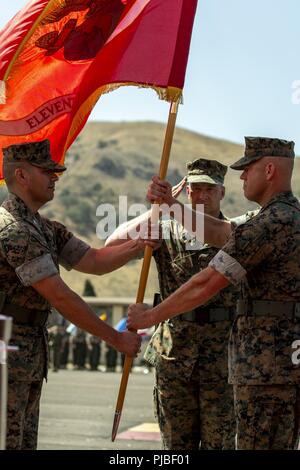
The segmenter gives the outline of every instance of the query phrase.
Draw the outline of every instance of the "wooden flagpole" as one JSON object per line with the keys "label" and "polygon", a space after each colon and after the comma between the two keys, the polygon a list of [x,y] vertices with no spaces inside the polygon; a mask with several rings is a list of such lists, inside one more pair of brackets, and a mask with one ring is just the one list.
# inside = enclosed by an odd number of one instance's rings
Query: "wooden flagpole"
{"label": "wooden flagpole", "polygon": [[[171,102],[169,113],[168,121],[166,129],[164,144],[160,165],[159,173],[159,177],[162,181],[166,176],[168,167],[170,154],[174,133],[178,109],[179,101]],[[133,363],[133,358],[126,356],[125,359],[115,412],[111,439],[114,441],[118,430],[125,397],[129,374]],[[136,303],[142,303],[144,299],[145,291],[147,283],[152,254],[153,249],[149,246],[146,246],[144,256],[137,295],[136,298]],[[152,208],[151,223],[157,223],[159,218],[159,204],[155,203]]]}

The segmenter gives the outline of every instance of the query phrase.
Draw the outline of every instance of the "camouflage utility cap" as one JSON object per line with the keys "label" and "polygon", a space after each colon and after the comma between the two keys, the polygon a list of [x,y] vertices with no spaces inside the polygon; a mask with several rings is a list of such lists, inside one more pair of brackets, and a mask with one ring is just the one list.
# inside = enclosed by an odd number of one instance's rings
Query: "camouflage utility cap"
{"label": "camouflage utility cap", "polygon": [[65,166],[60,165],[51,159],[50,146],[50,141],[47,139],[39,142],[35,142],[16,144],[3,149],[4,162],[27,162],[35,166],[55,171],[56,172],[62,172],[66,170]]}
{"label": "camouflage utility cap", "polygon": [[276,138],[256,137],[245,137],[245,153],[243,157],[229,167],[233,169],[238,170],[243,170],[247,166],[252,163],[264,157],[280,157],[293,158],[295,157],[294,148],[294,142]]}
{"label": "camouflage utility cap", "polygon": [[224,185],[224,178],[227,171],[227,166],[224,165],[215,160],[210,160],[202,158],[198,158],[192,162],[187,162],[187,183],[206,183],[220,185]]}

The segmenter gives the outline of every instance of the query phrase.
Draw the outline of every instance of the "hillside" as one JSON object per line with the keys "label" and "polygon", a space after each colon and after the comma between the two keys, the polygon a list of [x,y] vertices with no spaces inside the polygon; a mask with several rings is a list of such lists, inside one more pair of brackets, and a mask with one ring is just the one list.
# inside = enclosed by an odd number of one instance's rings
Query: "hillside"
{"label": "hillside", "polygon": [[[128,195],[128,205],[135,203],[145,203],[146,188],[153,174],[158,172],[165,131],[165,125],[151,122],[112,123],[102,122],[92,122],[87,124],[84,130],[77,139],[68,153],[66,160],[68,170],[57,184],[55,198],[41,212],[48,217],[61,221],[82,238],[99,247],[104,243],[96,237],[95,229],[100,218],[96,216],[96,209],[102,202],[114,205],[118,214],[119,195]],[[177,127],[174,138],[168,176],[169,181],[173,184],[179,181],[185,172],[185,162],[200,157],[216,159],[225,164],[230,164],[243,154],[243,147],[226,141],[212,138],[182,129]],[[65,280],[77,293],[82,293],[85,278],[90,278],[99,296],[135,296],[139,276],[140,262],[132,262],[128,266],[100,279],[74,272],[61,272]],[[227,192],[223,206],[224,212],[230,216],[237,215],[255,206],[246,201],[242,195],[239,173],[229,170],[226,179]],[[297,159],[294,180],[294,192],[300,197],[300,159]],[[150,276],[147,295],[151,296],[156,284],[156,276],[153,269]],[[0,193],[4,198],[4,189]]]}

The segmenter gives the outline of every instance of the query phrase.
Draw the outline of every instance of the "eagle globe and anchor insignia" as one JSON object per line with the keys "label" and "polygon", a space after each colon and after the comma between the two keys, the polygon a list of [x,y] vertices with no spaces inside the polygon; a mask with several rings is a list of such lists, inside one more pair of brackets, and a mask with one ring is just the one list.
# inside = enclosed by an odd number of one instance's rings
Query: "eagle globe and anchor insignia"
{"label": "eagle globe and anchor insignia", "polygon": [[[49,29],[49,25],[56,23],[61,22],[60,30],[56,29],[46,33],[36,40],[35,45],[40,48],[46,50],[45,55],[49,56],[54,54],[62,48],[64,57],[67,61],[74,61],[89,60],[95,57],[104,45],[109,37],[113,32],[121,17],[124,10],[128,4],[133,3],[134,0],[65,0],[63,7],[46,17],[42,24]],[[79,15],[75,18],[69,18],[64,25],[63,19],[73,13],[85,12],[87,10],[85,14]]]}

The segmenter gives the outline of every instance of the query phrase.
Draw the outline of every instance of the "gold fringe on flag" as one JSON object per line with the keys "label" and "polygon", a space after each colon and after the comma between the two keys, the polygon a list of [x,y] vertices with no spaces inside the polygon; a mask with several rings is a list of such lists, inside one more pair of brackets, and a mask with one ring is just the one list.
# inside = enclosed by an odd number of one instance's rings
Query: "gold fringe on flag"
{"label": "gold fringe on flag", "polygon": [[0,80],[0,105],[4,105],[6,102],[6,87],[5,82],[4,80]]}
{"label": "gold fringe on flag", "polygon": [[113,91],[121,87],[126,86],[135,86],[139,88],[150,88],[154,90],[158,95],[159,99],[164,100],[168,102],[172,102],[182,104],[183,102],[183,98],[182,89],[174,87],[170,87],[164,88],[149,84],[144,83],[140,84],[133,82],[125,82],[123,83],[118,83],[108,84],[101,87],[96,90],[81,106],[74,117],[70,129],[64,150],[63,155],[59,163],[63,164],[65,154],[73,138],[77,131],[80,127],[86,116],[94,106],[101,96],[102,95]]}

